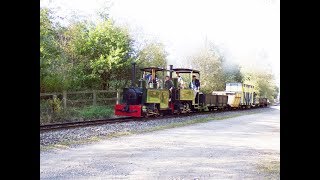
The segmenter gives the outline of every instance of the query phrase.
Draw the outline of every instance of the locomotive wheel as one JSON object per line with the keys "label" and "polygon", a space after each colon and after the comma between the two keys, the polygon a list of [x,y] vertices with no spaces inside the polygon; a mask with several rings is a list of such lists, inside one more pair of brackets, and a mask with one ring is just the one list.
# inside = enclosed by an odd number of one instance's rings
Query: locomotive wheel
{"label": "locomotive wheel", "polygon": [[157,109],[155,109],[155,114],[156,112],[155,117],[159,117],[160,115],[159,110]]}
{"label": "locomotive wheel", "polygon": [[181,114],[181,110],[177,110],[177,113],[175,114],[180,115]]}

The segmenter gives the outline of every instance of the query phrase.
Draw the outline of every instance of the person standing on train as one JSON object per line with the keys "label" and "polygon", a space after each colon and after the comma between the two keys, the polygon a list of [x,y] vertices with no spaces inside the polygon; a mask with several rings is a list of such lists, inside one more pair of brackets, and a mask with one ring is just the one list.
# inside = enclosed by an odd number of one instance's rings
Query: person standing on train
{"label": "person standing on train", "polygon": [[194,91],[194,96],[195,98],[198,92],[199,92],[200,86],[200,82],[196,77],[194,74],[192,77],[192,81],[190,83],[189,88],[193,89]]}
{"label": "person standing on train", "polygon": [[170,76],[166,76],[165,79],[165,88],[170,90],[171,91],[173,87],[173,83],[171,79],[170,80]]}
{"label": "person standing on train", "polygon": [[178,79],[178,86],[183,89],[184,87],[184,83],[183,79],[179,74],[179,72],[176,72],[176,75]]}
{"label": "person standing on train", "polygon": [[200,87],[200,82],[196,77],[196,75],[193,75],[192,78],[192,82],[191,82],[189,87],[195,91],[199,91]]}

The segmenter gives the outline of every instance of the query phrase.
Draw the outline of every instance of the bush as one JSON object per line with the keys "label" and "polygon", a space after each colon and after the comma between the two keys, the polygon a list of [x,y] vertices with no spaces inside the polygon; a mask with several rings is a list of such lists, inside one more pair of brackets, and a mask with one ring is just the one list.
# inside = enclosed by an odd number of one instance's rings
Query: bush
{"label": "bush", "polygon": [[90,107],[86,107],[78,111],[79,112],[79,116],[85,119],[94,118],[100,118],[109,117],[113,115],[114,114],[113,109],[113,107],[107,106],[88,106]]}
{"label": "bush", "polygon": [[57,98],[53,98],[55,99],[50,99],[49,102],[49,104],[52,109],[53,113],[57,113],[61,112],[61,108],[62,110],[61,105],[61,100]]}
{"label": "bush", "polygon": [[114,113],[113,108],[113,106],[93,106],[73,107],[69,107],[66,109],[61,108],[61,100],[57,99],[55,100],[41,101],[40,104],[40,124],[56,123],[63,122],[79,121],[86,120],[102,118],[107,118],[112,117]]}

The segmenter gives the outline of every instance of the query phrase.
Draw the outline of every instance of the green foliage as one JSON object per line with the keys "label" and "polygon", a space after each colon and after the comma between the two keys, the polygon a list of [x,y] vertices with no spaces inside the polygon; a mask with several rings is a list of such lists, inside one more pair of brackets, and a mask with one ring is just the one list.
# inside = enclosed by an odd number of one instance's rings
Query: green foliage
{"label": "green foliage", "polygon": [[241,72],[240,66],[236,64],[228,63],[224,61],[223,62],[223,67],[222,67],[224,72],[225,80],[226,83],[239,82],[243,82],[243,74]]}
{"label": "green foliage", "polygon": [[51,18],[50,13],[51,13],[49,9],[40,9],[40,60],[47,60],[50,65],[52,58],[59,55],[60,50],[58,44],[56,40],[56,35],[55,30],[50,19]]}
{"label": "green foliage", "polygon": [[43,8],[40,11],[40,91],[43,92],[60,90],[64,88],[64,84],[61,83],[65,81],[64,80],[63,74],[65,74],[65,59],[63,58],[61,45],[59,45],[57,29],[53,25],[52,18],[52,13],[49,9]]}
{"label": "green foliage", "polygon": [[78,111],[80,117],[87,119],[93,118],[97,118],[110,117],[114,112],[113,107],[99,106],[88,106],[90,107],[86,107]]}
{"label": "green foliage", "polygon": [[[113,116],[114,112],[113,106],[96,106],[74,107],[69,107],[66,109],[62,109],[61,104],[61,100],[57,99],[58,100],[53,100],[41,101],[40,106],[40,124],[44,124],[60,122],[85,120],[101,118],[107,118]],[[53,111],[53,107],[54,107],[58,110],[57,111]]]}
{"label": "green foliage", "polygon": [[61,112],[61,108],[62,110],[61,105],[61,100],[57,98],[54,98],[49,100],[49,105],[52,107],[53,113],[57,113]]}
{"label": "green foliage", "polygon": [[[150,67],[152,66],[166,68],[167,64],[167,59],[166,59],[168,54],[165,50],[164,44],[153,42],[146,45],[138,52],[137,59],[136,64],[137,62],[137,69],[142,69],[140,68]],[[142,75],[142,71],[138,70],[137,70],[136,79],[137,81]],[[157,74],[159,79],[162,79],[162,73],[159,73]]]}
{"label": "green foliage", "polygon": [[200,70],[201,76],[200,78],[201,86],[202,91],[206,93],[210,93],[213,91],[221,91],[225,90],[225,79],[222,67],[222,60],[220,56],[213,52],[208,50],[209,49],[205,49],[191,57],[191,64],[194,69]]}
{"label": "green foliage", "polygon": [[166,58],[168,54],[165,50],[165,48],[163,44],[159,43],[151,43],[149,44],[148,44],[140,51],[138,55],[138,59],[137,63],[142,67],[148,67],[152,66],[159,67],[165,67],[167,66],[167,62]]}
{"label": "green foliage", "polygon": [[243,82],[243,75],[240,70],[240,66],[236,64],[228,62],[223,55],[219,50],[213,43],[209,43],[206,47],[197,53],[192,56],[190,60],[191,66],[195,69],[200,70],[201,74],[201,87],[202,91],[206,93],[210,93],[213,91],[225,91],[225,84],[231,82]]}
{"label": "green foliage", "polygon": [[272,104],[274,100],[277,97],[279,90],[275,83],[275,77],[271,73],[264,71],[250,70],[252,71],[246,70],[244,70],[243,74],[245,75],[244,82],[245,83],[255,86],[255,90],[257,93],[258,97],[268,98],[269,99]]}
{"label": "green foliage", "polygon": [[254,71],[254,69],[249,71],[245,69],[241,69],[238,65],[227,62],[221,54],[217,51],[208,48],[203,50],[196,54],[191,58],[191,64],[194,69],[200,70],[201,74],[201,87],[202,91],[206,93],[210,93],[213,91],[221,91],[225,90],[225,84],[231,82],[239,82],[253,85],[259,97],[264,97],[268,98],[272,102],[278,96],[279,88],[275,84],[275,80],[273,75],[265,71]]}
{"label": "green foliage", "polygon": [[83,22],[77,22],[73,24],[72,24],[66,28],[62,28],[58,31],[60,35],[59,42],[60,47],[62,47],[64,54],[69,61],[70,62],[74,64],[74,63],[78,63],[84,59],[85,57],[81,55],[85,53],[83,47],[83,45],[86,41],[88,29],[88,26]]}
{"label": "green foliage", "polygon": [[67,27],[57,26],[53,27],[54,14],[47,9],[41,9],[40,26],[40,55],[40,75],[41,79],[40,84],[40,88],[41,92],[47,92],[67,90],[98,89],[106,89],[113,85],[117,88],[122,87],[127,84],[131,74],[127,73],[130,67],[130,62],[132,61],[133,45],[133,41],[130,37],[127,29],[115,26],[110,20],[104,20],[96,24],[86,24],[85,21],[75,21]]}
{"label": "green foliage", "polygon": [[100,81],[99,77],[97,77],[91,74],[91,70],[89,66],[88,68],[88,64],[82,63],[78,63],[77,65],[73,66],[70,70],[70,83],[68,87],[69,90],[76,90],[95,89],[99,89]]}
{"label": "green foliage", "polygon": [[[92,27],[86,28],[83,26],[79,25],[73,28],[80,30],[80,35],[74,35],[70,43],[70,51],[74,53],[73,57],[78,57],[82,59],[77,62],[80,68],[86,75],[86,77],[82,77],[82,79],[90,79],[97,83],[96,79],[100,79],[102,89],[106,89],[110,87],[109,86],[110,80],[114,73],[127,67],[130,66],[131,56],[133,51],[132,46],[132,41],[127,30],[123,28],[117,27],[109,20],[97,24],[97,25]],[[120,78],[119,74],[116,74],[115,78]]]}
{"label": "green foliage", "polygon": [[273,95],[272,95],[274,99],[277,99],[279,92],[279,87],[275,85],[272,87],[274,88]]}
{"label": "green foliage", "polygon": [[66,85],[67,84],[63,83],[63,76],[62,78],[60,74],[50,74],[44,77],[43,78],[41,84],[43,86],[42,89],[47,92],[62,92],[62,90],[64,90]]}

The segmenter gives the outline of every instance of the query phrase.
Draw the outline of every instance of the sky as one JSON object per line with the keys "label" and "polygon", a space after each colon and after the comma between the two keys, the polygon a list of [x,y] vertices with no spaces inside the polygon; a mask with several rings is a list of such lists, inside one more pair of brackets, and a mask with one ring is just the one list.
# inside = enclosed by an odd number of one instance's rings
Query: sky
{"label": "sky", "polygon": [[168,53],[168,63],[172,64],[176,67],[182,67],[186,59],[205,46],[205,42],[213,42],[230,62],[235,62],[245,67],[252,68],[269,69],[275,74],[277,85],[280,86],[280,0],[172,0],[113,0],[109,1],[99,0],[41,0],[41,6],[54,7],[59,7],[60,17],[67,17],[69,12],[73,11],[80,15],[84,15],[91,18],[95,19],[95,11],[100,8],[106,1],[110,6],[109,12],[110,18],[114,19],[117,24],[128,26],[135,40],[155,40],[164,44]]}

